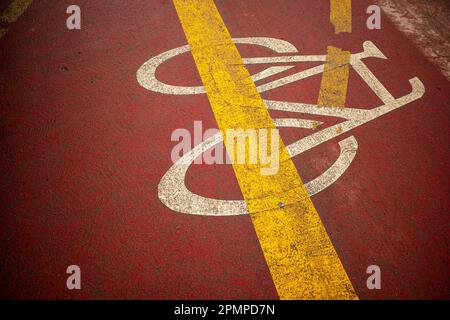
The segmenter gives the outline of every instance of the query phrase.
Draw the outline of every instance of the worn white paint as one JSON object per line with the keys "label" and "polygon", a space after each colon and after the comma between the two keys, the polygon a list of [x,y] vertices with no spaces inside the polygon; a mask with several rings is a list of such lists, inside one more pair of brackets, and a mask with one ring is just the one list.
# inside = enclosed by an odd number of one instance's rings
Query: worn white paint
{"label": "worn white paint", "polygon": [[[381,106],[371,109],[318,107],[314,104],[310,104],[280,101],[264,100],[267,109],[323,116],[338,117],[346,121],[320,130],[315,129],[324,123],[310,120],[290,118],[274,119],[274,123],[279,127],[305,128],[313,130],[311,134],[287,146],[290,156],[294,157],[366,123],[422,97],[425,92],[424,84],[417,78],[409,79],[412,88],[411,92],[399,98],[395,98],[368,68],[362,60],[369,57],[387,59],[381,51],[369,40],[363,43],[363,52],[352,54],[349,63],[382,102]],[[224,216],[246,214],[247,210],[244,200],[234,200],[214,199],[195,194],[188,190],[184,181],[187,171],[195,159],[205,151],[222,142],[222,134],[218,133],[195,147],[176,162],[166,173],[161,180],[158,187],[158,196],[165,205],[174,211],[191,214],[202,215]],[[155,92],[176,95],[205,93],[204,88],[200,86],[194,87],[175,86],[163,83],[156,79],[156,70],[161,64],[178,55],[190,51],[189,45],[167,51],[149,60],[137,71],[138,82],[147,89]],[[305,185],[311,196],[324,190],[336,181],[348,168],[355,157],[358,146],[355,137],[351,136],[339,142],[340,154],[337,160],[322,174]],[[264,92],[322,73],[325,66],[321,65],[257,86],[258,92]],[[277,53],[298,53],[297,49],[287,41],[271,38],[240,38],[232,40],[236,43],[259,45],[271,49]],[[326,55],[292,56],[248,58],[242,60],[247,64],[274,63],[289,63],[303,61],[325,61]],[[288,70],[294,66],[271,66],[251,77],[255,82]]]}

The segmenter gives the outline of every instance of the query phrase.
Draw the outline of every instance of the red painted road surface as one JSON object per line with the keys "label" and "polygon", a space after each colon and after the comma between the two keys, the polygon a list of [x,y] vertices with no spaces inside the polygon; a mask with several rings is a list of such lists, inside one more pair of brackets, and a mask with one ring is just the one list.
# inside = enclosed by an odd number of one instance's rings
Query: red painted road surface
{"label": "red painted road surface", "polygon": [[[172,211],[158,200],[157,184],[172,164],[170,154],[175,142],[170,141],[172,131],[178,128],[193,130],[194,120],[203,121],[203,129],[217,127],[206,95],[167,96],[147,90],[137,83],[136,72],[145,61],[156,55],[187,43],[172,1],[96,1],[78,0],[82,15],[82,30],[73,32],[66,29],[66,9],[70,1],[35,1],[0,41],[1,202],[0,207],[0,298],[79,299],[133,298],[144,299],[277,299],[277,294],[249,216],[219,217],[196,216]],[[370,58],[363,60],[395,98],[408,94],[412,90],[408,80],[418,76],[427,90],[422,98],[294,158],[303,181],[309,181],[324,172],[336,159],[339,153],[338,141],[353,134],[358,141],[358,152],[349,169],[331,186],[312,198],[339,256],[360,299],[419,299],[450,298],[449,250],[449,125],[450,85],[437,69],[383,16],[381,30],[370,31],[366,27],[368,0],[353,2],[353,33],[336,35],[330,22],[328,1],[264,1],[215,1],[232,37],[272,37],[286,40],[296,46],[302,54],[326,54],[326,46],[333,45],[355,53],[362,51],[362,42],[373,41],[389,60]],[[242,199],[231,165],[195,165],[187,172],[186,185],[197,194],[223,199]],[[201,84],[191,54],[183,54],[162,65],[156,75],[164,83],[192,86]],[[282,101],[317,103],[321,77],[315,76],[261,94],[263,98]],[[360,77],[351,68],[347,105],[364,109],[380,106],[381,102]],[[71,264],[80,265],[82,272],[82,291],[66,289],[66,267]],[[381,266],[382,290],[368,290],[366,268],[373,264]],[[273,56],[271,50],[238,44],[242,57]],[[288,144],[311,132],[305,129],[281,129],[282,138]],[[303,118],[324,121],[326,126],[338,123],[338,118],[304,115]],[[297,63],[291,74],[319,63]],[[299,114],[278,112],[271,115],[298,118]],[[253,73],[268,67],[261,65],[248,68]]]}

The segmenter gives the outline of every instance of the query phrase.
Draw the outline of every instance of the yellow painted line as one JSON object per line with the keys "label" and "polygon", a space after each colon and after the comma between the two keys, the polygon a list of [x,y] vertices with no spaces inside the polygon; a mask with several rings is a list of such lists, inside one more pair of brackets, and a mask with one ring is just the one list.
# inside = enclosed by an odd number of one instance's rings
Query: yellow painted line
{"label": "yellow painted line", "polygon": [[340,33],[344,32],[351,33],[352,31],[352,7],[351,0],[330,0],[330,21],[334,24],[335,28],[335,33]]}
{"label": "yellow painted line", "polygon": [[16,22],[18,18],[22,15],[33,1],[34,0],[15,0],[10,3],[10,4],[1,15],[0,19],[9,23]]}
{"label": "yellow painted line", "polygon": [[349,75],[349,66],[351,53],[331,46],[327,47],[327,56],[322,77],[321,86],[317,105],[321,107],[325,106],[330,107],[335,107],[344,108],[346,100]]}
{"label": "yellow painted line", "polygon": [[8,29],[0,28],[0,39],[7,33]]}
{"label": "yellow painted line", "polygon": [[[261,164],[250,165],[233,163],[233,168],[246,203],[263,252],[276,288],[281,299],[357,299],[355,292],[302,181],[282,141],[280,141],[279,155],[280,165],[278,172],[273,175],[261,175]],[[209,100],[220,130],[225,138],[227,129],[256,129],[260,128],[275,129],[275,125],[269,114],[215,5],[212,0],[173,0]]]}

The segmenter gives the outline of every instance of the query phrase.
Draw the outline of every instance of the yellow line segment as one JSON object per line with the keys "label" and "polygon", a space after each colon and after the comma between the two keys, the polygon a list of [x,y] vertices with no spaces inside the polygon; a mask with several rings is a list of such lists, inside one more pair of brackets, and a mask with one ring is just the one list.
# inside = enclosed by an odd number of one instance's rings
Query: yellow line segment
{"label": "yellow line segment", "polygon": [[19,17],[23,14],[28,7],[33,1],[34,0],[13,0],[7,8],[2,14],[0,18],[4,21],[8,22],[9,23],[16,22]]}
{"label": "yellow line segment", "polygon": [[[354,290],[295,167],[282,141],[279,141],[279,157],[280,161],[278,173],[271,175],[262,175],[261,170],[262,164],[241,164],[233,163],[233,168],[246,203],[266,260],[278,293],[281,299],[357,299]],[[218,125],[224,138],[228,129],[275,129],[274,123],[268,112],[216,7],[212,0],[173,0],[176,9],[190,47]],[[230,146],[226,143],[228,154]]]}
{"label": "yellow line segment", "polygon": [[352,31],[352,7],[351,0],[330,0],[330,21],[334,24],[335,28],[335,32],[336,34],[344,32],[351,33]]}
{"label": "yellow line segment", "polygon": [[321,107],[325,106],[330,107],[335,107],[344,108],[346,100],[349,75],[349,66],[351,53],[331,46],[329,46],[327,50],[327,57],[321,82],[321,86],[317,105]]}

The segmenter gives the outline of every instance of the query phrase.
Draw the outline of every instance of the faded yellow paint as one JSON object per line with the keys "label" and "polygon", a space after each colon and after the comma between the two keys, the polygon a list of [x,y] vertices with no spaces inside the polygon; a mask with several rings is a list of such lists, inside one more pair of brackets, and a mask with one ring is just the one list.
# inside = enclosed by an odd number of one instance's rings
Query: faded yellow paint
{"label": "faded yellow paint", "polygon": [[[293,162],[290,158],[284,143],[280,140],[279,149],[279,171],[272,175],[261,175],[261,164],[233,163],[233,168],[244,198],[276,288],[281,299],[357,299],[355,292]],[[223,136],[228,129],[275,129],[274,123],[268,112],[216,7],[212,0],[173,0],[198,70],[207,93],[213,112]]]}
{"label": "faded yellow paint", "polygon": [[34,0],[13,0],[7,8],[2,14],[0,18],[2,18],[0,19],[9,23],[16,22],[17,20],[25,11],[33,1]]}
{"label": "faded yellow paint", "polygon": [[320,107],[335,107],[344,108],[346,100],[349,75],[349,66],[351,53],[331,46],[329,46],[327,50],[327,56],[323,74],[322,77],[320,90],[317,105]]}
{"label": "faded yellow paint", "polygon": [[335,34],[344,32],[351,33],[352,31],[352,5],[351,0],[330,0],[330,20],[335,27]]}
{"label": "faded yellow paint", "polygon": [[313,123],[312,130],[316,130],[318,128],[319,124],[319,122],[318,121],[314,121]]}
{"label": "faded yellow paint", "polygon": [[8,29],[2,28],[0,28],[0,39],[7,33]]}

